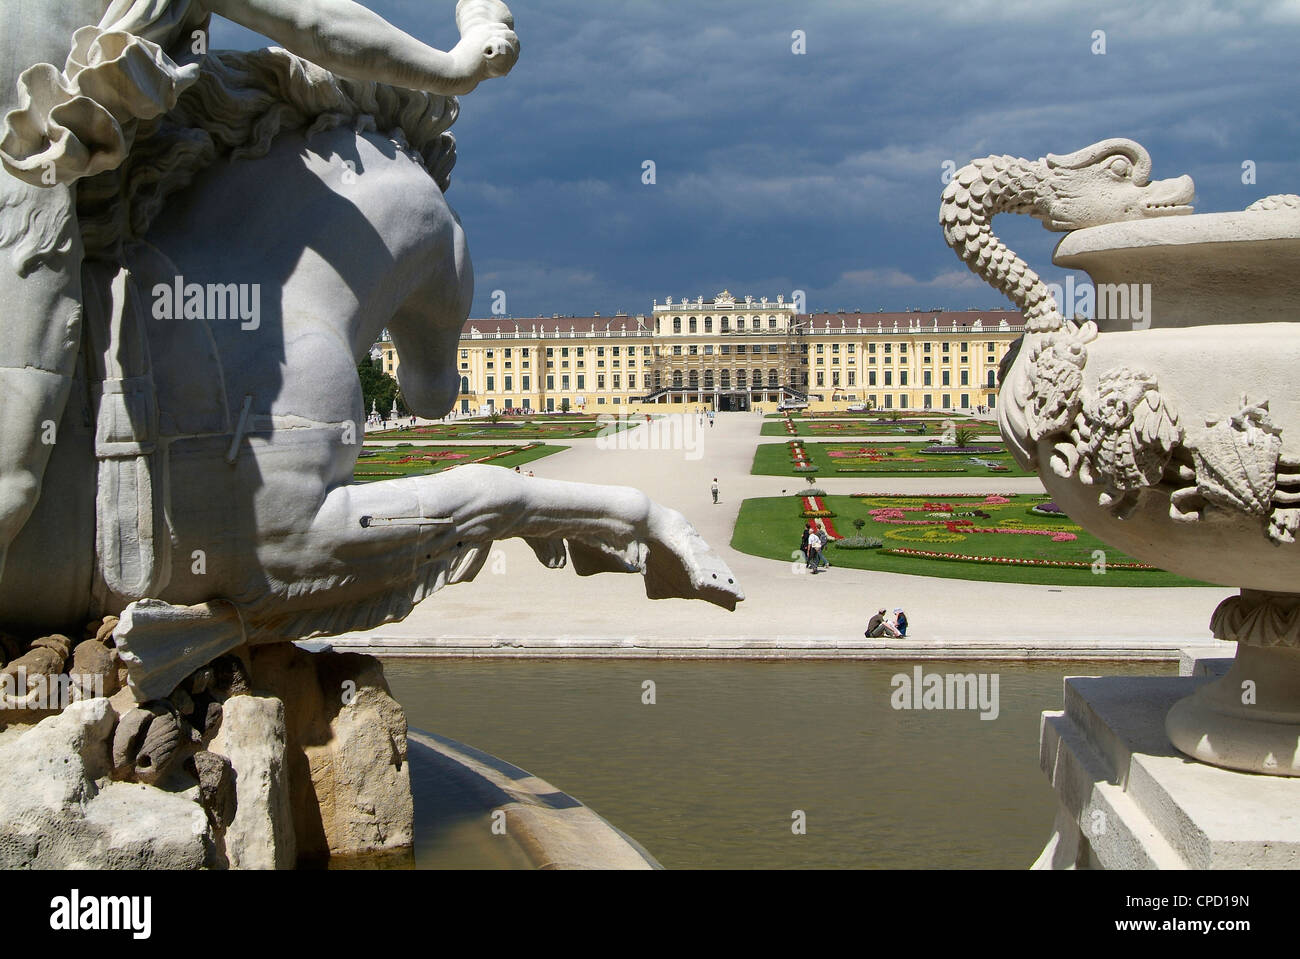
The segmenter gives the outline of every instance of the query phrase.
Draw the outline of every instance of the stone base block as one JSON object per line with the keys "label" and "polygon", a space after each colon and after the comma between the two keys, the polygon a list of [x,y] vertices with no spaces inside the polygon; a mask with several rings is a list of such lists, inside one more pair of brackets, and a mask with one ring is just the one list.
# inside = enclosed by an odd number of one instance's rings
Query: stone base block
{"label": "stone base block", "polygon": [[1173,705],[1222,672],[1223,664],[1192,661],[1184,665],[1185,677],[1147,677],[1070,678],[1065,681],[1065,709],[1042,714],[1039,759],[1060,799],[1053,835],[1033,868],[1180,869],[1300,868],[1300,780],[1233,771],[1193,761],[1174,748],[1165,732],[1165,719]]}

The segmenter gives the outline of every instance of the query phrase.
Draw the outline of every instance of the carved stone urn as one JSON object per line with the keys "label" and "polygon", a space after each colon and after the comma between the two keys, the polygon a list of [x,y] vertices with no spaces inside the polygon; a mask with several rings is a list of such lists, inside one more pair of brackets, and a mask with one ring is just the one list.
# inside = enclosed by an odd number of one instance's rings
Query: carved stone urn
{"label": "carved stone urn", "polygon": [[[1025,310],[1027,335],[1005,371],[998,402],[1002,434],[1023,465],[1035,469],[1060,508],[1092,534],[1147,563],[1199,580],[1241,588],[1211,618],[1213,636],[1240,644],[1231,672],[1174,706],[1165,727],[1177,749],[1204,762],[1251,772],[1300,777],[1300,427],[1300,197],[1269,197],[1243,212],[1190,215],[1191,180],[1150,182],[1147,152],[1131,141],[1114,140],[1066,156],[1030,161],[994,156],[963,169],[945,193],[941,217],[949,242],[968,264]],[[1095,320],[1063,318],[1049,289],[986,227],[994,212],[1029,212],[1066,235],[1053,254],[1056,265],[1089,274],[1095,293]]]}

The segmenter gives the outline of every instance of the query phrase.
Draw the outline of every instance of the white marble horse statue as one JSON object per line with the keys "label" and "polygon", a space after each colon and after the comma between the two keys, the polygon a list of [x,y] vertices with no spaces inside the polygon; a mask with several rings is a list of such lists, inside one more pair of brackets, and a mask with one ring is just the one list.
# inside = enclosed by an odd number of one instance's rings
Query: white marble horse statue
{"label": "white marble horse statue", "polygon": [[[34,508],[10,543],[0,588],[0,629],[38,631],[79,625],[94,616],[122,614],[117,636],[138,699],[163,697],[190,672],[237,646],[335,634],[399,620],[435,589],[476,575],[494,540],[522,536],[544,563],[586,573],[643,572],[648,596],[700,598],[732,609],[743,597],[731,573],[680,513],[656,505],[636,489],[534,480],[491,466],[463,466],[437,475],[353,484],[365,413],[355,365],[387,327],[402,358],[399,377],[407,405],[425,417],[446,414],[458,394],[457,341],[472,301],[473,277],[464,232],[444,197],[454,159],[455,92],[507,69],[517,49],[508,10],[495,0],[460,0],[458,22],[480,57],[432,93],[389,84],[370,58],[363,79],[351,79],[283,49],[205,55],[163,112],[120,125],[129,135],[126,153],[96,172],[93,162],[75,187],[81,315],[68,391]],[[3,154],[10,176],[58,140],[32,135],[28,150],[6,135]],[[38,128],[40,123],[11,113],[6,133]],[[30,256],[56,264],[68,253],[53,245]]]}

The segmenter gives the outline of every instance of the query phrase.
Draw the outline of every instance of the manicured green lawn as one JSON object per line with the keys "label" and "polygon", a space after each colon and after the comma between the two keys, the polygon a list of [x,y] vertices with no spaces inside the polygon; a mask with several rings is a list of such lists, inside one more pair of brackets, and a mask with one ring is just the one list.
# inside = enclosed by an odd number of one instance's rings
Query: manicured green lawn
{"label": "manicured green lawn", "polygon": [[529,420],[525,419],[505,418],[495,424],[485,419],[464,420],[446,424],[436,424],[401,430],[390,430],[367,433],[367,439],[399,440],[474,439],[558,439],[591,438],[618,432],[644,422],[644,416],[628,419],[585,417]]}
{"label": "manicured green lawn", "polygon": [[[836,515],[826,520],[841,537],[858,535],[852,520],[864,519],[862,535],[884,541],[877,549],[846,549],[829,546],[824,554],[833,565],[906,574],[984,581],[1077,586],[1186,586],[1203,584],[1159,570],[1123,568],[1138,562],[1101,542],[1064,517],[1046,517],[1029,512],[1032,506],[1050,501],[1045,495],[1021,495],[990,498],[982,494],[973,496],[826,496],[822,503]],[[730,545],[741,552],[787,562],[796,560],[802,528],[809,521],[802,516],[803,500],[795,495],[744,500]],[[973,561],[995,557],[1025,561],[1077,563],[1081,566],[1020,565]],[[910,550],[969,558],[937,558],[896,554],[890,550]],[[1097,550],[1104,553],[1105,567],[1102,573]],[[1020,530],[1024,532],[995,532],[991,530]]]}
{"label": "manicured green lawn", "polygon": [[[945,421],[932,419],[918,420],[910,418],[900,420],[896,423],[845,419],[806,420],[793,420],[796,434],[789,434],[783,422],[769,422],[762,425],[761,436],[795,436],[825,439],[834,439],[837,435],[854,436],[919,436],[938,437],[942,435]],[[953,422],[960,428],[974,429],[977,436],[997,436],[998,430],[996,423],[974,421],[953,417]]]}
{"label": "manicured green lawn", "polygon": [[[1033,475],[1020,469],[1008,453],[991,451],[1004,449],[999,443],[976,443],[990,450],[969,454],[926,454],[924,443],[835,443],[803,442],[803,448],[809,462],[818,468],[812,475],[823,477],[883,477],[926,476],[1021,477]],[[754,475],[810,475],[796,470],[789,443],[758,444],[751,471]]]}
{"label": "manicured green lawn", "polygon": [[353,477],[359,482],[370,482],[403,477],[436,473],[455,466],[478,462],[509,468],[526,464],[569,448],[557,445],[534,444],[517,446],[463,445],[371,447],[364,448]]}

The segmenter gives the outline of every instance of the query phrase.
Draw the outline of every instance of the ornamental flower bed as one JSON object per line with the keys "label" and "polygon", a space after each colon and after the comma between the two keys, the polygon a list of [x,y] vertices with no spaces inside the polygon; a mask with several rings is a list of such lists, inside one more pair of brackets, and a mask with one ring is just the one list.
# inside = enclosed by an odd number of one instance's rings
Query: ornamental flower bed
{"label": "ornamental flower bed", "polygon": [[525,445],[493,449],[488,447],[483,455],[473,456],[473,447],[463,447],[467,452],[452,450],[431,450],[423,451],[406,447],[401,449],[367,450],[368,456],[363,468],[355,469],[354,476],[358,478],[371,477],[412,476],[468,464],[487,463],[536,449],[543,444],[530,443]]}
{"label": "ornamental flower bed", "polygon": [[921,452],[931,455],[956,455],[997,454],[1006,453],[1005,448],[993,445],[963,446],[932,445],[924,448]]}
{"label": "ornamental flower bed", "polygon": [[[1091,568],[1094,564],[1088,562],[974,555],[928,551],[897,547],[892,547],[882,552],[890,555],[909,556],[931,559],[981,563],[1043,567],[1074,568]],[[1108,563],[1106,569],[1138,571],[1158,571],[1157,567],[1139,563]]]}
{"label": "ornamental flower bed", "polygon": [[820,496],[811,495],[803,497],[803,509],[802,516],[805,518],[831,518],[837,514],[827,508]]}

